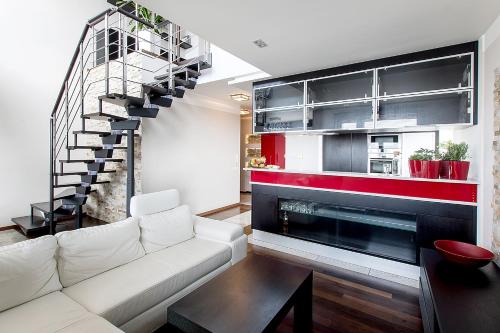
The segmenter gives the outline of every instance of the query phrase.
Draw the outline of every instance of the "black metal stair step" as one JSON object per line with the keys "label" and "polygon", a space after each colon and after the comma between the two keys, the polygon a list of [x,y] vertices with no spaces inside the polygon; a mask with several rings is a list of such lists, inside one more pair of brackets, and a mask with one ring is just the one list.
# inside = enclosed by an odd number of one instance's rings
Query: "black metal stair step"
{"label": "black metal stair step", "polygon": [[[54,200],[58,200],[68,198],[73,196],[76,194],[77,194],[76,188],[69,188],[62,191],[56,195],[54,196]],[[92,192],[96,192],[96,189],[90,189],[92,190],[88,193]]]}
{"label": "black metal stair step", "polygon": [[140,124],[140,120],[127,120],[125,121],[121,121],[113,122],[110,124],[112,130],[136,130],[139,128]]}
{"label": "black metal stair step", "polygon": [[[100,146],[68,146],[69,151],[70,150],[83,149],[96,150],[100,150],[105,149],[104,147]],[[127,148],[128,147],[119,146],[115,146],[111,149],[121,149],[126,150]]]}
{"label": "black metal stair step", "polygon": [[[152,118],[156,118],[159,111],[159,108],[155,108],[133,107],[127,107],[127,112],[130,116],[135,117]],[[170,106],[173,100],[169,98],[165,98],[164,101]],[[152,100],[159,101],[157,102],[162,102],[163,99],[161,97],[159,98],[153,98],[152,97],[151,102],[155,104]]]}
{"label": "black metal stair step", "polygon": [[206,69],[211,68],[211,64],[205,61],[199,59],[195,60],[197,58],[190,58],[192,59],[187,59],[180,61],[174,62],[179,66],[185,66],[196,71],[198,71]]}
{"label": "black metal stair step", "polygon": [[[88,171],[79,171],[75,172],[57,172],[53,174],[56,176],[76,176],[87,175],[88,173]],[[102,170],[104,171],[99,171],[99,173],[116,173],[116,170]]]}
{"label": "black metal stair step", "polygon": [[31,220],[31,216],[24,216],[20,217],[15,217],[10,220],[19,227],[21,231],[24,235],[29,236],[36,234],[43,234],[48,233],[49,229],[49,224],[43,217],[35,216]]}
{"label": "black metal stair step", "polygon": [[[50,211],[50,202],[40,202],[38,203],[31,203],[30,205],[34,210],[38,210],[44,214],[48,214]],[[54,203],[54,213],[57,213],[61,215],[65,215],[69,211],[66,209],[62,208],[62,202],[59,200],[55,200]]]}
{"label": "black metal stair step", "polygon": [[[97,135],[105,137],[110,135],[112,134],[111,132],[86,130],[80,130],[76,131],[73,131],[73,134],[90,135]],[[127,132],[123,132],[119,134],[115,134],[113,135],[118,135],[127,136]],[[135,132],[135,136],[139,136],[139,134]]]}
{"label": "black metal stair step", "polygon": [[[83,182],[75,182],[73,183],[60,184],[54,185],[54,188],[73,187],[81,186]],[[105,184],[110,183],[110,181],[97,181],[93,183],[92,184],[92,185]]]}
{"label": "black metal stair step", "polygon": [[182,86],[188,89],[194,89],[196,85],[196,81],[183,79],[178,77],[175,77],[174,80],[175,85],[178,86]]}
{"label": "black metal stair step", "polygon": [[173,69],[173,73],[175,73],[175,75],[187,75],[187,77],[196,78],[198,78],[202,73],[196,70],[189,67],[186,67],[180,66]]}
{"label": "black metal stair step", "polygon": [[[73,160],[59,160],[60,163],[94,163],[97,161],[94,159],[77,159]],[[125,160],[121,159],[117,159],[107,158],[109,159],[104,159],[103,163],[104,162],[122,162]]]}
{"label": "black metal stair step", "polygon": [[126,120],[127,118],[115,115],[105,113],[101,113],[97,112],[95,113],[91,113],[85,114],[81,117],[87,119],[101,120],[114,121],[119,121]]}
{"label": "black metal stair step", "polygon": [[170,94],[170,91],[167,89],[160,86],[153,85],[147,84],[142,84],[143,92],[149,95],[156,95],[165,96]]}
{"label": "black metal stair step", "polygon": [[104,95],[97,97],[102,101],[120,106],[125,107],[132,105],[132,106],[141,107],[145,104],[145,99],[143,98],[132,96],[131,96],[115,93],[112,94]]}

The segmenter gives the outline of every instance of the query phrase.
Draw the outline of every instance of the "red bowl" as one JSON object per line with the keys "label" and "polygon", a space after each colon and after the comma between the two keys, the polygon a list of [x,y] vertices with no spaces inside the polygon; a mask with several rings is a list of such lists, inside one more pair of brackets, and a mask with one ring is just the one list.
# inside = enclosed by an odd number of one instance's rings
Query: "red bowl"
{"label": "red bowl", "polygon": [[464,266],[478,268],[484,266],[494,259],[495,255],[489,250],[467,243],[450,240],[435,240],[434,245],[438,252],[448,261]]}

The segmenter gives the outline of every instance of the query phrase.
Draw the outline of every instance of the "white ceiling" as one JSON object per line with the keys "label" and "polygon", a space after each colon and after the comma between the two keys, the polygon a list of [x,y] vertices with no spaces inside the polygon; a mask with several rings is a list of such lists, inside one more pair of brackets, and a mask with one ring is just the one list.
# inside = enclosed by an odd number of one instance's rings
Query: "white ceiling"
{"label": "white ceiling", "polygon": [[251,100],[244,102],[240,102],[232,100],[230,96],[232,94],[242,93],[251,96],[251,82],[247,82],[234,85],[228,85],[227,80],[221,80],[197,85],[193,92],[197,95],[201,95],[215,99],[227,105],[235,108],[237,113],[240,107],[251,108]]}
{"label": "white ceiling", "polygon": [[[500,13],[500,0],[494,0],[298,0],[263,0],[243,1],[215,0],[205,1],[139,0],[146,6],[266,72],[278,76],[297,73],[432,48],[478,39]],[[260,49],[251,42],[261,38],[270,46]]]}

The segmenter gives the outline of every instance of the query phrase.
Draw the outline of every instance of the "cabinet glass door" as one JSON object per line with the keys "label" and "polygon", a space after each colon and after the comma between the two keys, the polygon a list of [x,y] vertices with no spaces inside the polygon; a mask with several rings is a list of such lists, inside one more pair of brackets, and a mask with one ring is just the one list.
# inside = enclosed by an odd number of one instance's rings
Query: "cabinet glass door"
{"label": "cabinet glass door", "polygon": [[378,92],[379,96],[393,95],[424,92],[438,90],[464,88],[472,87],[472,55],[462,55],[441,59],[425,61],[416,63],[393,66],[382,68],[377,70],[379,83]]}
{"label": "cabinet glass door", "polygon": [[379,100],[378,115],[376,123],[376,128],[394,128],[409,127],[427,125],[452,124],[470,124],[472,120],[471,91],[461,91],[448,93],[400,98],[386,99]]}
{"label": "cabinet glass door", "polygon": [[352,129],[369,129],[373,128],[373,105],[372,101],[360,102],[319,106],[311,106],[307,108],[307,130],[328,130],[343,129],[347,130]]}
{"label": "cabinet glass door", "polygon": [[348,100],[354,99],[369,98],[373,96],[372,90],[373,86],[373,71],[368,71],[366,72],[362,72],[311,80],[307,83],[308,97],[308,104]]}
{"label": "cabinet glass door", "polygon": [[254,109],[256,110],[273,108],[284,107],[289,107],[303,105],[304,101],[304,81],[295,83],[280,85],[264,88],[258,88],[254,89]]}
{"label": "cabinet glass door", "polygon": [[255,112],[255,123],[254,132],[258,133],[273,132],[296,131],[304,131],[304,122],[303,118],[304,114],[303,106],[299,108],[295,108],[280,110]]}

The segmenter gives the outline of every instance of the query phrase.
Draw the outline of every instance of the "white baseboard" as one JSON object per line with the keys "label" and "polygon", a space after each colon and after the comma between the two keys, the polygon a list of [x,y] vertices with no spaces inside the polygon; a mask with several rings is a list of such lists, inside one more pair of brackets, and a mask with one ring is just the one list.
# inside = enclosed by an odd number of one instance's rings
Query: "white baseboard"
{"label": "white baseboard", "polygon": [[253,230],[248,240],[252,244],[283,252],[349,270],[383,279],[413,287],[418,288],[418,282],[420,271],[419,267],[350,251],[328,246],[279,235],[257,230]]}

